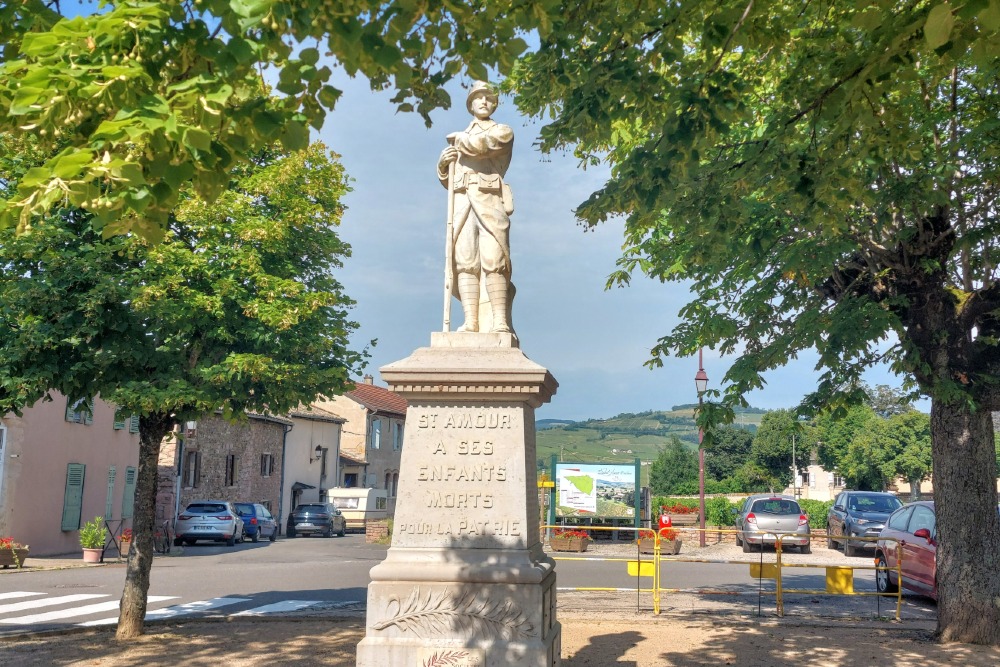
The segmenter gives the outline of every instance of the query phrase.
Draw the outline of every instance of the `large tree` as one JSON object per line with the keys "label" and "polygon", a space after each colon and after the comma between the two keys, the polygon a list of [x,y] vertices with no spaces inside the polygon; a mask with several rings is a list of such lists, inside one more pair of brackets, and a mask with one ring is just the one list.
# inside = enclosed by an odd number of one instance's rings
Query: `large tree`
{"label": "large tree", "polygon": [[[117,637],[127,639],[142,632],[152,559],[158,452],[161,442],[178,422],[218,410],[235,419],[247,411],[282,413],[317,396],[343,392],[364,359],[347,346],[356,325],[347,316],[352,303],[333,274],[350,251],[335,232],[342,210],[340,199],[347,189],[344,171],[321,145],[293,155],[264,151],[233,172],[233,179],[213,206],[184,193],[161,243],[153,245],[134,235],[104,236],[94,229],[89,214],[74,208],[62,209],[22,235],[8,229],[0,233],[0,412],[17,411],[57,390],[70,397],[100,396],[124,414],[139,414],[140,449],[133,525],[135,540],[128,559]],[[5,138],[0,183],[15,184],[27,165],[21,157],[30,146]]]}
{"label": "large tree", "polygon": [[[633,271],[691,286],[695,298],[680,312],[681,325],[658,341],[653,356],[690,355],[704,345],[732,356],[722,408],[745,404],[745,393],[764,387],[764,374],[811,349],[818,352],[819,385],[801,407],[815,411],[863,401],[862,372],[885,361],[930,397],[938,548],[939,631],[942,639],[1000,644],[1000,572],[992,564],[1000,547],[991,412],[1000,409],[1000,220],[996,214],[1000,174],[1000,5],[996,0],[820,2],[737,0],[613,3],[590,0],[570,6],[511,82],[522,110],[551,118],[540,134],[543,150],[571,147],[584,162],[609,162],[611,178],[577,210],[585,226],[624,215],[626,227],[625,253],[613,282],[627,283]],[[703,425],[719,411],[704,411]]]}
{"label": "large tree", "polygon": [[731,478],[750,456],[754,435],[747,430],[730,425],[718,426],[713,430],[710,444],[706,449],[705,463],[706,473],[710,478],[719,481]]}
{"label": "large tree", "polygon": [[679,493],[692,482],[697,482],[698,476],[698,461],[696,453],[681,442],[676,436],[672,436],[669,442],[660,449],[658,457],[651,464],[649,481],[651,492],[655,494],[664,494]]}
{"label": "large tree", "polygon": [[[117,0],[66,2],[53,0],[19,0],[0,4],[0,132],[31,132],[56,152],[21,182],[18,190],[0,201],[0,226],[16,224],[23,230],[66,201],[89,212],[115,232],[134,230],[153,240],[162,233],[184,186],[191,185],[208,201],[227,187],[227,173],[249,153],[279,141],[289,149],[305,148],[310,127],[319,128],[342,92],[330,84],[333,68],[368,78],[373,89],[394,89],[397,108],[424,115],[451,103],[444,84],[464,72],[486,79],[488,65],[506,71],[528,44],[519,35],[534,28],[546,35],[561,8],[558,0],[421,2],[409,0],[359,0],[331,3],[327,0]],[[273,71],[278,95],[264,99],[253,94],[263,67]]]}

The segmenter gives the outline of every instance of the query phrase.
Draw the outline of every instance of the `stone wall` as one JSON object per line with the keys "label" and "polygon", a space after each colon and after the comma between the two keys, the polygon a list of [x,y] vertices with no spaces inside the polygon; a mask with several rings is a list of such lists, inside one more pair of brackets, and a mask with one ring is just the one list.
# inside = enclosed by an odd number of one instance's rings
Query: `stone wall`
{"label": "stone wall", "polygon": [[[214,415],[198,420],[194,436],[186,438],[182,455],[181,471],[185,473],[187,456],[193,451],[200,455],[198,480],[195,486],[188,486],[185,479],[181,491],[181,508],[191,501],[202,499],[228,500],[235,502],[259,502],[269,507],[273,513],[278,511],[281,488],[282,447],[285,425],[276,421],[255,417],[233,423]],[[227,458],[230,454],[235,456],[235,475],[231,485],[227,483]],[[261,474],[261,455],[271,455],[274,465],[268,474]]]}
{"label": "stone wall", "polygon": [[370,520],[366,522],[366,542],[371,543],[378,542],[386,539],[389,535],[389,528],[387,520]]}

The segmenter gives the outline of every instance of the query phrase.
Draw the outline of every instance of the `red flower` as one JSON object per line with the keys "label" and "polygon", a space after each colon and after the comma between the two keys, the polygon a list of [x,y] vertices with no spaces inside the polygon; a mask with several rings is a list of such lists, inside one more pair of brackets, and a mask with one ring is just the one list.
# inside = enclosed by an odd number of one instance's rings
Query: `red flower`
{"label": "red flower", "polygon": [[588,538],[590,537],[588,532],[584,530],[574,529],[562,529],[558,528],[553,531],[553,537],[564,537],[568,538],[573,537]]}
{"label": "red flower", "polygon": [[17,542],[11,537],[2,537],[0,540],[0,550],[10,550],[12,551],[16,549],[27,549],[28,545],[24,545]]}
{"label": "red flower", "polygon": [[121,541],[126,542],[130,542],[133,538],[133,533],[132,529],[128,528],[122,531],[121,537]]}

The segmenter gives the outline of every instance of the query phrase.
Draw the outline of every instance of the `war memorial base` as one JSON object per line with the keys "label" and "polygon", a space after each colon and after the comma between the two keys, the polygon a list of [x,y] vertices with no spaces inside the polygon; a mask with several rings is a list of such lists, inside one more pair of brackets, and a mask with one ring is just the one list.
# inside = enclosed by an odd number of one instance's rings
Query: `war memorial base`
{"label": "war memorial base", "polygon": [[432,333],[431,346],[416,350],[410,357],[380,369],[391,390],[407,398],[408,407],[391,547],[384,561],[372,569],[368,593],[366,633],[357,650],[357,667],[505,667],[511,665],[550,667],[559,665],[561,628],[556,618],[556,577],[553,561],[543,553],[540,540],[536,470],[534,409],[551,399],[558,384],[547,370],[525,357],[511,333]]}

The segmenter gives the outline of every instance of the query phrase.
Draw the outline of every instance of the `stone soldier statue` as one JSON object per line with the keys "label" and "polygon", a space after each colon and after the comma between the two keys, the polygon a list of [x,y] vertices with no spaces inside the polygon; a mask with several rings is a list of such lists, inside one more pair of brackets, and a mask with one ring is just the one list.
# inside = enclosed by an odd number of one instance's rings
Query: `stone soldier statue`
{"label": "stone soldier statue", "polygon": [[[513,333],[510,312],[514,293],[509,241],[510,216],[513,212],[513,200],[511,190],[504,180],[512,156],[513,130],[509,127],[490,119],[498,104],[498,95],[487,83],[477,81],[471,86],[467,99],[467,108],[475,118],[465,130],[447,135],[449,146],[442,151],[437,166],[438,178],[449,191],[449,203],[451,235],[450,260],[451,293],[461,301],[465,320],[458,332],[480,332],[481,281],[484,285],[490,308],[486,313],[492,321],[488,328],[490,332]],[[452,163],[455,170],[450,178]]]}

